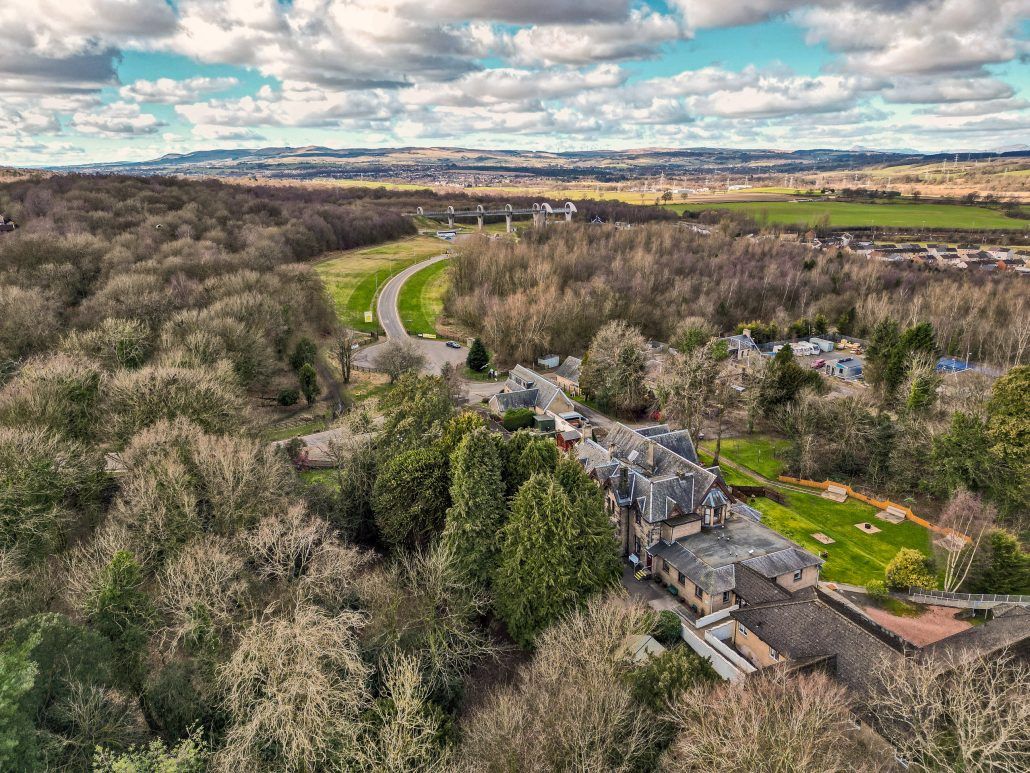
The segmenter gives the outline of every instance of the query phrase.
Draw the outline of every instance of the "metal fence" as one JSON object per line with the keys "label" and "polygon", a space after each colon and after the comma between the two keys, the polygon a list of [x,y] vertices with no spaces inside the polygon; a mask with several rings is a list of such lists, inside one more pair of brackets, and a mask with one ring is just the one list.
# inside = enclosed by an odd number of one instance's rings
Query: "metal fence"
{"label": "metal fence", "polygon": [[994,594],[974,594],[951,592],[909,587],[908,592],[909,596],[918,600],[927,599],[949,606],[960,606],[972,608],[982,608],[1004,603],[1030,605],[1030,596],[1026,595]]}

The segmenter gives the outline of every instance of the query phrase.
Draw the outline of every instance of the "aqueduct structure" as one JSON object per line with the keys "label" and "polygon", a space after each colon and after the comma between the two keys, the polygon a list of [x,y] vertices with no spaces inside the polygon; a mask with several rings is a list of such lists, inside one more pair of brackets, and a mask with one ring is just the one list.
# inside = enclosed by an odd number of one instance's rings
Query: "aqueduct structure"
{"label": "aqueduct structure", "polygon": [[513,217],[532,216],[534,227],[542,227],[546,225],[548,216],[564,215],[566,221],[571,221],[573,214],[577,212],[576,206],[571,202],[567,202],[561,207],[555,210],[549,203],[534,203],[530,209],[514,209],[511,204],[506,204],[503,209],[491,210],[486,210],[483,205],[478,205],[475,210],[455,210],[453,206],[448,206],[445,212],[426,212],[423,207],[417,207],[414,215],[442,221],[446,219],[449,228],[454,228],[455,219],[477,219],[478,229],[482,230],[485,217],[505,217],[507,232],[513,231]]}

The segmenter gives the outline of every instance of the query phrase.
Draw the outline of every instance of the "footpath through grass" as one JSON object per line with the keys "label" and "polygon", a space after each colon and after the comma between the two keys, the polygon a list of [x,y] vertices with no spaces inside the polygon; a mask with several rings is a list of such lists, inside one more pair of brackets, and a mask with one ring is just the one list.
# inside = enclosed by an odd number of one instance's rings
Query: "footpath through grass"
{"label": "footpath through grass", "polygon": [[442,312],[444,299],[448,283],[447,271],[450,261],[442,260],[417,272],[408,279],[400,291],[398,301],[398,309],[405,328],[409,334],[427,333],[436,334],[436,322]]}
{"label": "footpath through grass", "polygon": [[[369,332],[379,329],[374,304],[377,291],[394,275],[414,263],[446,251],[448,245],[435,237],[419,236],[367,248],[331,253],[315,266],[335,304],[338,316],[342,323],[349,328]],[[367,310],[373,311],[373,323],[365,322],[364,315]]]}
{"label": "footpath through grass", "polygon": [[890,203],[869,203],[834,201],[740,201],[730,202],[676,203],[667,206],[678,213],[721,209],[747,212],[753,217],[773,224],[815,226],[825,217],[829,219],[829,225],[837,227],[888,227],[917,228],[922,227],[972,229],[1024,229],[1030,227],[1027,221],[1009,217],[1000,211],[984,207],[906,201]]}
{"label": "footpath through grass", "polygon": [[[902,547],[914,548],[927,555],[931,554],[930,531],[911,521],[893,524],[875,518],[876,508],[854,499],[839,503],[824,499],[814,489],[812,493],[777,488],[786,501],[783,505],[764,497],[757,497],[749,503],[763,513],[763,523],[816,555],[827,554],[821,575],[826,580],[866,586],[870,580],[881,579],[887,564]],[[773,480],[782,472],[784,462],[781,456],[789,441],[761,435],[722,441],[721,456]],[[721,468],[728,486],[768,485],[767,482],[723,464]],[[870,523],[881,531],[872,534],[855,526],[860,523]],[[704,463],[711,463],[711,443],[699,455]],[[817,532],[835,541],[826,545],[812,537]]]}

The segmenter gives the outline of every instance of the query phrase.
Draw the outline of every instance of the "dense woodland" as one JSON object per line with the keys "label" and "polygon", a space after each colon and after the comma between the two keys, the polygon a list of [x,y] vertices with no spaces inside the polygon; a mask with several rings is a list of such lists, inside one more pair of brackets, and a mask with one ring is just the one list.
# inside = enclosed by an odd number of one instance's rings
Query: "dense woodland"
{"label": "dense woodland", "polygon": [[704,317],[720,332],[732,332],[743,323],[771,324],[778,337],[789,337],[792,323],[820,318],[846,335],[866,336],[886,317],[906,327],[932,319],[941,351],[962,354],[1004,367],[1030,359],[1030,298],[1023,283],[1004,277],[943,273],[891,265],[772,239],[733,238],[718,228],[710,237],[671,225],[650,224],[624,230],[599,225],[577,224],[526,233],[517,244],[499,240],[474,240],[463,245],[453,263],[448,312],[463,324],[481,332],[487,346],[506,362],[527,360],[548,351],[579,355],[604,322],[617,318],[638,326],[645,336],[668,342],[683,317]]}
{"label": "dense woodland", "polygon": [[[56,177],[0,186],[0,207],[22,225],[0,242],[0,628],[0,770],[177,771],[518,771],[766,769],[880,770],[887,764],[882,748],[855,732],[850,713],[858,701],[821,674],[756,678],[739,688],[718,682],[709,666],[678,640],[679,623],[634,605],[616,592],[620,566],[601,494],[575,461],[560,455],[554,443],[520,432],[507,439],[487,431],[479,414],[457,411],[450,379],[402,374],[380,404],[352,411],[335,471],[299,476],[288,454],[257,439],[248,421],[247,402],[304,373],[336,322],[321,286],[304,260],[324,251],[410,233],[406,219],[350,194],[147,179]],[[982,713],[936,701],[910,758],[933,770],[956,760],[971,770],[1005,768],[1023,748],[1009,732],[1029,675],[1017,668],[990,682],[991,749],[980,752]],[[646,632],[671,646],[662,657],[635,664],[627,657],[626,637]],[[915,716],[921,696],[901,697],[899,715]]]}

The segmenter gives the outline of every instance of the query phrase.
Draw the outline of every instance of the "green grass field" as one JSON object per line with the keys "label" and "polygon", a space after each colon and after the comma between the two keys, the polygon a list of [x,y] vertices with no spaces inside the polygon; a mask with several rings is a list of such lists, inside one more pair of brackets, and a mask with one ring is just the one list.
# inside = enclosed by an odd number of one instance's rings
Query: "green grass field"
{"label": "green grass field", "polygon": [[[769,479],[775,480],[782,472],[785,466],[783,456],[790,446],[790,441],[762,435],[754,435],[744,438],[724,438],[721,443],[721,454]],[[709,447],[714,450],[714,442],[709,441]]]}
{"label": "green grass field", "polygon": [[447,270],[450,262],[442,260],[427,267],[416,273],[407,280],[399,293],[398,308],[404,327],[410,334],[425,333],[436,334],[436,321],[443,309],[443,303],[448,281]]}
{"label": "green grass field", "polygon": [[900,227],[917,228],[921,227],[975,229],[1022,229],[1030,227],[1028,221],[1011,218],[998,211],[983,207],[944,204],[908,202],[873,204],[852,202],[822,201],[798,202],[755,201],[745,202],[669,204],[669,208],[679,213],[721,209],[747,212],[760,221],[764,219],[772,224],[814,226],[827,216],[832,227]]}
{"label": "green grass field", "polygon": [[[343,324],[353,329],[369,332],[379,328],[374,311],[374,301],[378,288],[382,288],[389,278],[413,263],[446,251],[448,245],[436,238],[427,236],[420,236],[368,248],[332,253],[316,265],[316,269],[323,280],[335,304],[338,316]],[[364,312],[372,309],[374,322],[370,323],[364,322]]]}
{"label": "green grass field", "polygon": [[[876,508],[854,499],[839,503],[824,499],[816,493],[780,490],[786,499],[783,505],[764,497],[757,498],[750,503],[763,513],[763,523],[817,555],[829,553],[820,576],[826,580],[863,585],[874,579],[882,579],[886,565],[902,547],[912,547],[930,556],[930,532],[912,521],[893,524],[875,519]],[[760,435],[745,438],[723,439],[721,456],[774,480],[783,470],[782,452],[787,448],[788,441]],[[764,485],[763,481],[722,464],[723,477],[729,485]],[[872,535],[859,529],[854,524],[869,522],[881,530]],[[812,537],[812,533],[822,533],[836,541],[827,546]],[[711,442],[699,454],[704,463],[711,463]]]}

